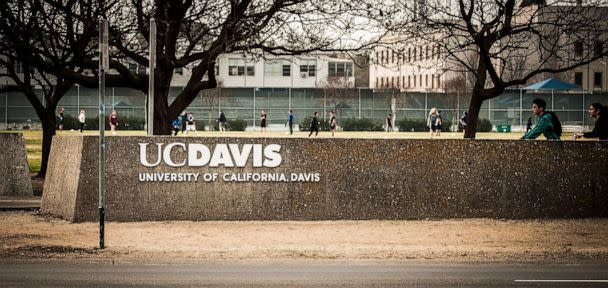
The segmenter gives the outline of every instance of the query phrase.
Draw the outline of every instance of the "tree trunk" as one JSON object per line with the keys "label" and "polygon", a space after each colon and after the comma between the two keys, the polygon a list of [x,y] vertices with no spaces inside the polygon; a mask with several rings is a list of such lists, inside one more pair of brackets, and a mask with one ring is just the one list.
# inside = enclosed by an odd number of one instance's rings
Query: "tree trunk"
{"label": "tree trunk", "polygon": [[464,137],[466,139],[475,139],[476,135],[477,127],[481,106],[484,100],[482,93],[484,87],[486,78],[483,73],[482,76],[476,79],[472,92],[467,118],[467,126],[465,130]]}
{"label": "tree trunk", "polygon": [[171,135],[172,128],[171,124],[174,118],[178,116],[172,117],[168,112],[168,101],[170,86],[163,83],[159,83],[157,82],[155,86],[154,105],[154,125],[153,123],[154,132],[153,130],[154,135]]}
{"label": "tree trunk", "polygon": [[48,160],[50,155],[52,140],[56,133],[56,122],[55,115],[51,112],[45,111],[45,116],[42,120],[43,135],[42,148],[42,152],[41,165],[40,170],[38,174],[39,177],[45,177],[47,169],[48,164]]}

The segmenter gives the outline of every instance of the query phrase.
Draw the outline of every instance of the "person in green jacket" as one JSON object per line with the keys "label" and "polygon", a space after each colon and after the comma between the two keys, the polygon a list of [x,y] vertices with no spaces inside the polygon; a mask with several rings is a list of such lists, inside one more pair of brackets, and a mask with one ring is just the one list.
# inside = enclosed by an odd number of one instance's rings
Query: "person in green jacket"
{"label": "person in green jacket", "polygon": [[535,115],[539,117],[538,122],[534,128],[526,133],[521,139],[535,139],[542,134],[544,135],[547,140],[560,140],[561,134],[561,126],[557,117],[553,112],[545,112],[546,102],[542,99],[537,98],[532,101],[532,111]]}

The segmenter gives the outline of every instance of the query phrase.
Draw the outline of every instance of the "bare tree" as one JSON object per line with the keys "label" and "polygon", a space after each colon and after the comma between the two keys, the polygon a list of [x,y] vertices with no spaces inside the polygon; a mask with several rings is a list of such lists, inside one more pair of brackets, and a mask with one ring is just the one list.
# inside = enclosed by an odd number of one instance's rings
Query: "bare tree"
{"label": "bare tree", "polygon": [[[58,37],[61,33],[70,34],[75,34],[74,27],[79,27],[80,36],[75,36],[71,39],[75,41],[88,42],[92,40],[85,35],[93,35],[96,27],[79,21],[70,14],[66,15],[61,10],[51,6],[46,6],[38,1],[21,1],[15,2],[10,1],[0,3],[0,66],[3,72],[0,76],[11,78],[11,84],[0,89],[4,91],[14,91],[23,93],[34,109],[41,122],[43,130],[42,156],[39,176],[44,177],[46,173],[52,138],[56,133],[56,110],[58,103],[68,90],[74,86],[75,82],[60,74],[56,76],[47,72],[38,64],[40,59],[46,58],[49,62],[61,63],[63,68],[76,74],[83,73],[83,68],[74,66],[74,61],[66,61],[79,57],[70,50],[62,49],[63,43],[58,42],[64,37]],[[93,1],[88,1],[89,8],[82,10],[83,15],[87,15],[92,18],[97,18],[96,10],[91,8]],[[69,23],[62,29],[58,28],[53,31],[47,31],[45,27],[60,23]],[[65,4],[74,6],[74,0]],[[42,99],[37,95],[40,90],[42,94]]]}
{"label": "bare tree", "polygon": [[[170,121],[194,101],[200,91],[217,87],[216,68],[218,56],[223,53],[238,52],[254,57],[262,57],[267,54],[278,55],[294,55],[317,51],[354,51],[368,45],[359,39],[348,39],[348,35],[361,30],[373,17],[361,22],[360,15],[373,15],[378,9],[366,4],[366,0],[283,0],[271,1],[239,0],[177,0],[167,1],[135,0],[114,2],[77,0],[68,0],[69,5],[57,0],[9,0],[9,13],[13,12],[12,7],[24,1],[34,2],[43,7],[50,7],[63,10],[64,15],[69,15],[83,23],[95,23],[99,17],[90,18],[86,8],[92,6],[103,12],[100,16],[108,19],[110,23],[110,66],[112,70],[107,76],[106,85],[117,87],[128,87],[147,92],[148,75],[133,72],[129,64],[148,67],[149,35],[150,19],[155,18],[158,28],[157,32],[154,104],[154,134],[170,134]],[[35,57],[35,65],[44,71],[88,87],[97,87],[96,38],[89,41],[77,41],[81,33],[91,33],[67,21],[67,26],[73,26],[54,35],[62,45],[61,49],[73,51],[74,57],[66,60],[77,64],[79,68],[93,73],[89,75],[66,68],[65,63],[44,57]],[[168,103],[168,96],[175,69],[189,70],[190,76],[184,88],[172,103]],[[45,34],[57,30],[57,23],[49,23],[38,33]],[[241,70],[236,68],[236,76],[241,75]],[[244,69],[242,73],[250,73]]]}
{"label": "bare tree", "polygon": [[[340,110],[350,108],[350,105],[348,103],[348,99],[353,99],[357,93],[356,89],[354,87],[354,83],[350,80],[348,76],[337,76],[333,77],[329,77],[322,85],[326,99],[326,104],[328,108],[336,113],[337,118],[340,114]],[[323,114],[323,118],[327,117]]]}
{"label": "bare tree", "polygon": [[487,0],[459,0],[455,1],[400,1],[390,18],[397,23],[391,23],[389,30],[396,34],[401,35],[400,39],[417,39],[422,46],[429,45],[439,46],[441,58],[445,60],[444,71],[465,69],[474,80],[472,87],[468,115],[468,123],[464,138],[475,138],[477,122],[482,103],[503,93],[507,87],[522,85],[546,74],[562,73],[594,61],[608,55],[608,51],[605,47],[608,29],[608,9],[606,1],[598,0],[585,1],[585,5],[578,5],[557,1],[547,4],[543,1]]}

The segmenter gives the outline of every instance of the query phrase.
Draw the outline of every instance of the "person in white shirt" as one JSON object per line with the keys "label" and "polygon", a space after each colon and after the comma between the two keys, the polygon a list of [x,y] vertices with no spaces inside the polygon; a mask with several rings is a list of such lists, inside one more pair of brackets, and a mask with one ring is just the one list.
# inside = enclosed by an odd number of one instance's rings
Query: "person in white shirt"
{"label": "person in white shirt", "polygon": [[83,110],[81,110],[78,117],[79,125],[79,129],[82,134],[85,125],[86,119],[85,112],[84,108]]}

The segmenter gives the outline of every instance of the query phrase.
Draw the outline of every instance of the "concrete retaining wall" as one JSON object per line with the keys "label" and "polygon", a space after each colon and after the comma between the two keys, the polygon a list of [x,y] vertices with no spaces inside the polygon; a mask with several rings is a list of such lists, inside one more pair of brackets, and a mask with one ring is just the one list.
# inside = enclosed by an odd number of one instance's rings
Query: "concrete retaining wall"
{"label": "concrete retaining wall", "polygon": [[33,193],[26,153],[24,140],[22,134],[0,134],[0,195],[7,196],[32,196]]}
{"label": "concrete retaining wall", "polygon": [[[336,219],[404,219],[481,217],[517,219],[536,218],[608,217],[608,142],[573,142],[483,140],[319,139],[152,137],[135,137],[109,137],[107,141],[106,170],[107,184],[106,207],[107,220],[119,221],[176,220],[313,220]],[[71,221],[97,221],[97,168],[98,138],[91,136],[63,136],[54,139],[42,203],[43,212],[54,214]],[[216,144],[281,144],[282,163],[276,168],[254,168],[250,159],[244,168],[171,167],[164,163],[150,169],[141,164],[139,143],[148,143],[147,160],[156,161],[156,143],[171,143],[175,142],[206,144],[212,151]],[[195,182],[140,182],[137,174],[149,172],[168,173],[218,173],[220,178],[225,173],[315,173],[319,173],[319,182],[226,182],[221,180],[206,182],[201,179]],[[184,160],[186,154],[175,148],[172,153],[175,163]]]}

